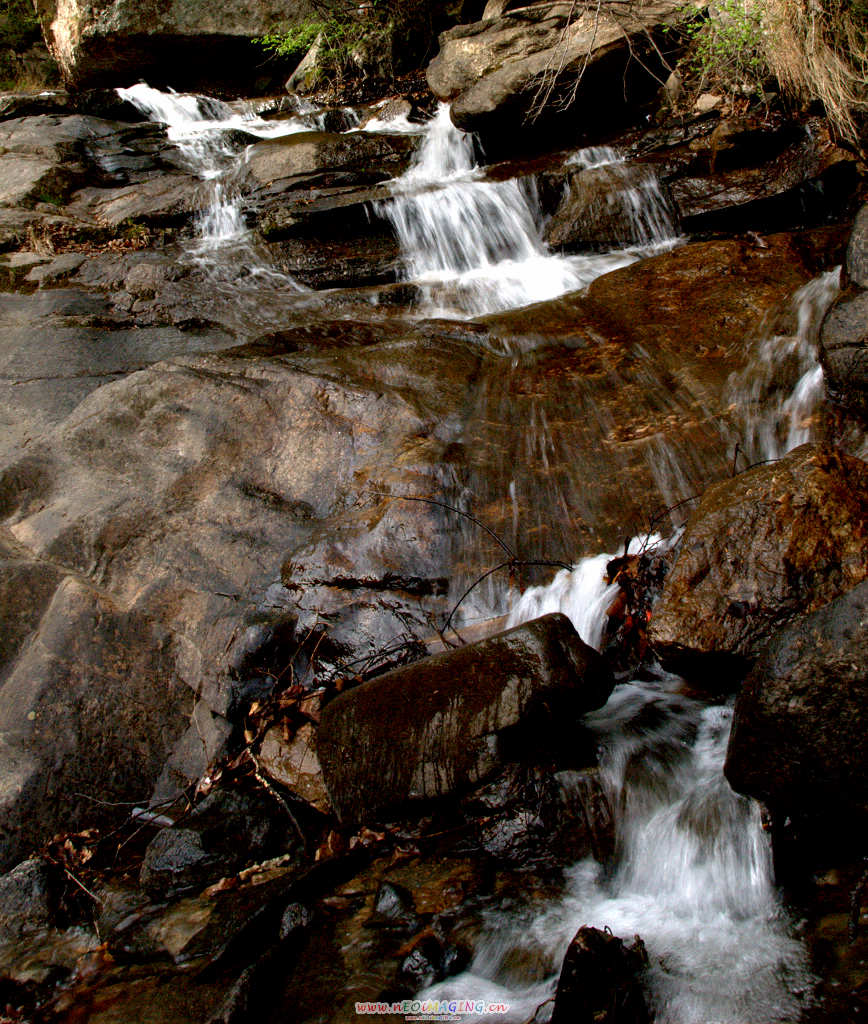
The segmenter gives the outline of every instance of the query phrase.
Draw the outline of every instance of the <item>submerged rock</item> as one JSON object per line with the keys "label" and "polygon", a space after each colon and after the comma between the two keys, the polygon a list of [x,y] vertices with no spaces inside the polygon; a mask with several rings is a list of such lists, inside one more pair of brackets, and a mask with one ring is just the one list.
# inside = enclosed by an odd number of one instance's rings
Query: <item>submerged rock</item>
{"label": "submerged rock", "polygon": [[676,561],[669,573],[650,625],[650,639],[665,664],[686,674],[736,681],[738,669],[755,658],[773,632],[796,616],[818,609],[868,577],[868,532],[865,525],[868,506],[868,465],[833,448],[804,445],[775,463],[758,467],[709,487],[690,520]]}
{"label": "submerged rock", "polygon": [[323,710],[318,737],[318,750],[332,806],[342,822],[360,822],[411,800],[447,796],[492,774],[503,764],[502,739],[506,730],[539,729],[549,716],[576,716],[603,705],[614,683],[599,654],[583,643],[565,616],[555,613],[486,640],[393,671],[338,697]]}
{"label": "submerged rock", "polygon": [[807,617],[800,618],[774,635],[746,680],[737,699],[725,770],[732,787],[766,802],[780,824],[788,817],[806,829],[808,843],[812,833],[826,858],[834,845],[832,839],[858,842],[868,822],[868,781],[865,774],[868,750],[868,582],[864,582]]}
{"label": "submerged rock", "polygon": [[551,1024],[647,1024],[651,1020],[640,982],[641,975],[649,961],[643,942],[637,935],[629,946],[610,932],[586,926],[580,929],[572,941],[565,956],[557,988]]}

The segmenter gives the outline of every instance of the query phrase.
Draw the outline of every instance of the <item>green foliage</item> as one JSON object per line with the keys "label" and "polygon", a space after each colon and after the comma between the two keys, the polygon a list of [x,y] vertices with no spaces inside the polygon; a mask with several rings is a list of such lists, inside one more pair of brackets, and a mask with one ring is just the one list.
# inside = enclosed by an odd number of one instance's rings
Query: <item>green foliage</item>
{"label": "green foliage", "polygon": [[361,4],[348,2],[341,8],[313,0],[318,15],[298,25],[278,28],[253,41],[275,57],[299,61],[318,38],[321,42],[317,62],[320,75],[331,84],[340,86],[353,79],[382,80],[415,66],[427,54],[434,36],[431,6],[427,0],[367,0]]}
{"label": "green foliage", "polygon": [[276,29],[262,37],[255,38],[253,42],[260,46],[268,53],[277,57],[300,58],[312,46],[319,34],[327,31],[325,22],[317,20],[311,20],[299,25],[284,29]]}
{"label": "green foliage", "polygon": [[6,48],[17,51],[24,50],[39,38],[39,24],[32,4],[27,0],[0,0],[0,48]]}
{"label": "green foliage", "polygon": [[762,80],[769,74],[765,53],[766,26],[764,22],[762,5],[756,0],[714,0],[703,18],[695,18],[695,9],[691,8],[693,16],[683,28],[691,44],[691,68],[706,83],[710,83],[731,92],[748,90],[762,93]]}

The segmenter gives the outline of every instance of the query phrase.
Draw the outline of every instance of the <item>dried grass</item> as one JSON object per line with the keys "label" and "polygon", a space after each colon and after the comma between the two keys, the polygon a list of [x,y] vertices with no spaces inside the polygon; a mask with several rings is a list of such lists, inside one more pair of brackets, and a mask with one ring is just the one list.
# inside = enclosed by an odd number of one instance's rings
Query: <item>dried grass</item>
{"label": "dried grass", "polygon": [[803,100],[819,99],[823,103],[832,126],[843,138],[861,147],[859,115],[868,110],[868,36],[841,0],[766,0],[767,27],[763,37],[769,67],[785,91]]}

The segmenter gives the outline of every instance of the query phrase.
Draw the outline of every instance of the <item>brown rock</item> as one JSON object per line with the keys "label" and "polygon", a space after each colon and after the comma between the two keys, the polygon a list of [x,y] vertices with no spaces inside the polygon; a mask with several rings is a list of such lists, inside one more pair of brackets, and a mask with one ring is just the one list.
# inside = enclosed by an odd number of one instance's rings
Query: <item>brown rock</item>
{"label": "brown rock", "polygon": [[331,803],[342,822],[359,822],[409,800],[447,796],[492,774],[501,764],[500,736],[506,729],[529,727],[532,716],[544,713],[578,715],[604,704],[614,683],[599,654],[583,643],[565,616],[555,613],[488,639],[399,668],[337,698],[323,710],[318,737],[318,750]]}
{"label": "brown rock", "polygon": [[780,825],[788,818],[804,833],[805,846],[815,846],[828,859],[836,843],[856,840],[856,854],[868,819],[868,781],[865,774],[868,752],[868,582],[863,583],[808,616],[800,618],[774,635],[743,685],[737,699],[725,770],[732,787],[766,802]]}
{"label": "brown rock", "polygon": [[630,947],[609,932],[586,926],[580,929],[572,941],[565,956],[556,992],[554,1009],[551,1018],[552,1024],[646,1024],[650,1019],[639,977],[649,961],[644,945],[637,935]]}
{"label": "brown rock", "polygon": [[269,729],[263,740],[259,755],[259,760],[266,774],[322,812],[327,813],[329,809],[329,802],[316,750],[315,731],[312,725],[308,724],[301,727],[289,741],[284,740],[281,729],[277,726]]}
{"label": "brown rock", "polygon": [[710,487],[689,522],[677,560],[670,572],[650,625],[650,639],[665,663],[687,674],[729,670],[734,658],[743,664],[755,658],[772,633],[798,615],[818,609],[868,576],[868,464],[832,449],[805,444],[774,464],[761,466]]}

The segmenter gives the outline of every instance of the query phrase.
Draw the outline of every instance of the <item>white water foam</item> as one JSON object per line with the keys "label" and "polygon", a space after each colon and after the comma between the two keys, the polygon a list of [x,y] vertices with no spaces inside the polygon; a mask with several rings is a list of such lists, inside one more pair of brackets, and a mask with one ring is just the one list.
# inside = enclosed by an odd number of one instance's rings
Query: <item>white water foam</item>
{"label": "white water foam", "polygon": [[[480,999],[508,1004],[507,1024],[547,1020],[561,962],[572,938],[582,925],[609,929],[629,943],[637,933],[645,943],[650,963],[643,981],[657,1024],[772,1024],[797,1020],[813,989],[805,951],[797,938],[774,885],[770,846],[756,802],[733,793],[722,773],[732,713],[724,706],[705,706],[671,691],[672,680],[660,684],[629,683],[617,687],[606,707],[585,717],[585,725],[598,736],[604,782],[616,820],[618,857],[614,870],[587,858],[566,871],[563,895],[552,903],[490,911],[468,970],[419,994],[422,999]],[[532,965],[518,973],[515,964]]]}
{"label": "white water foam", "polygon": [[[619,593],[618,583],[607,584],[605,578],[607,565],[617,555],[604,553],[584,558],[570,571],[561,568],[549,584],[528,588],[515,601],[508,617],[507,626],[512,627],[549,613],[560,612],[568,617],[585,643],[597,649],[601,648],[606,622],[606,612]],[[659,534],[631,539],[627,545],[626,554],[635,554],[654,551],[661,554],[670,547],[677,535],[665,541]]]}
{"label": "white water foam", "polygon": [[275,138],[310,130],[310,123],[302,116],[268,122],[254,114],[239,114],[220,101],[209,97],[160,91],[142,83],[117,91],[119,96],[128,101],[152,120],[167,125],[167,137],[177,145],[190,172],[211,184],[209,201],[197,220],[198,248],[200,253],[244,240],[248,234],[243,213],[243,195],[233,180],[233,172],[244,157],[239,155],[238,133],[261,139]]}
{"label": "white water foam", "polygon": [[840,266],[814,279],[795,293],[792,302],[797,331],[790,335],[777,335],[760,342],[744,370],[730,380],[730,400],[741,418],[742,435],[739,439],[749,463],[777,459],[798,446],[814,439],[815,418],[824,396],[824,379],[817,352],[818,333],[822,320],[838,293],[840,285]]}
{"label": "white water foam", "polygon": [[[541,238],[539,213],[532,195],[516,180],[498,182],[485,180],[474,154],[472,138],[452,125],[448,105],[442,104],[427,128],[424,140],[412,167],[392,184],[394,198],[377,206],[378,212],[390,220],[398,236],[404,262],[404,277],[422,286],[428,313],[457,316],[474,316],[551,299],[572,290],[581,289],[602,274],[635,261],[642,253],[627,249],[599,255],[559,256],[550,253]],[[649,218],[643,206],[646,198],[641,189],[627,199],[639,225]],[[651,238],[648,230],[640,238]]]}

